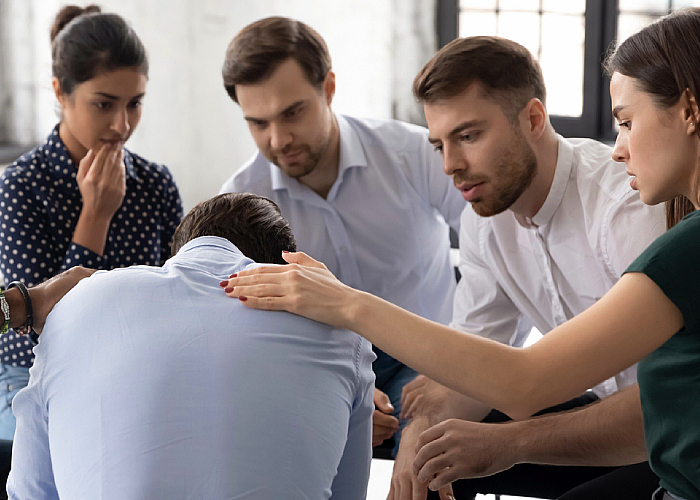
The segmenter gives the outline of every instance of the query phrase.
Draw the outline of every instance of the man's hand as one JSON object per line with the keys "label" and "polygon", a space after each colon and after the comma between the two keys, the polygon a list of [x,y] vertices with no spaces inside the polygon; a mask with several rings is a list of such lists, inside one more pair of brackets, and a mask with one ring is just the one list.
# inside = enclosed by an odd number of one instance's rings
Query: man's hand
{"label": "man's hand", "polygon": [[394,435],[399,430],[399,420],[390,414],[395,410],[389,398],[385,393],[375,388],[373,401],[374,399],[375,410],[373,414],[373,423],[372,446],[377,446]]}
{"label": "man's hand", "polygon": [[[398,453],[396,457],[392,474],[390,490],[387,500],[425,500],[427,496],[427,481],[419,481],[413,468],[416,445],[418,438],[424,430],[428,428],[428,422],[426,418],[418,418],[404,428]],[[452,486],[448,485],[439,491],[441,500],[454,500]]]}
{"label": "man's hand", "polygon": [[419,375],[403,387],[401,402],[401,418],[409,419],[419,416],[430,416],[444,409],[446,401],[454,392],[423,375]]}
{"label": "man's hand", "polygon": [[413,470],[419,482],[428,483],[430,490],[437,490],[446,486],[459,479],[488,476],[512,467],[516,462],[515,438],[508,431],[513,428],[511,424],[478,423],[455,419],[450,419],[434,426],[422,433],[419,438],[416,449],[417,453],[413,465]]}
{"label": "man's hand", "polygon": [[29,291],[34,311],[34,327],[39,330],[42,328],[49,313],[56,303],[83,278],[91,276],[95,270],[78,266],[67,270],[32,288]]}

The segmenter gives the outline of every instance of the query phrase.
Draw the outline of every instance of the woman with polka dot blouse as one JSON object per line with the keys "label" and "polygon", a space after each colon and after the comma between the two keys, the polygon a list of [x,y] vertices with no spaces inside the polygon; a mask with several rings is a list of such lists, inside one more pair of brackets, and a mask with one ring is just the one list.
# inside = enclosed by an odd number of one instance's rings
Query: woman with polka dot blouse
{"label": "woman with polka dot blouse", "polygon": [[[83,8],[68,6],[59,12],[52,28],[53,88],[61,109],[61,119],[45,143],[18,159],[3,172],[0,183],[0,271],[6,284],[17,279],[30,287],[76,265],[99,269],[109,269],[137,264],[160,265],[168,258],[171,238],[182,216],[181,199],[171,174],[166,167],[148,161],[122,147],[140,121],[141,105],[147,81],[148,65],[145,49],[134,31],[118,15],[101,13],[98,6]],[[0,439],[13,439],[15,424],[10,403],[16,392],[27,384],[33,357],[31,340],[11,331],[0,338]]]}

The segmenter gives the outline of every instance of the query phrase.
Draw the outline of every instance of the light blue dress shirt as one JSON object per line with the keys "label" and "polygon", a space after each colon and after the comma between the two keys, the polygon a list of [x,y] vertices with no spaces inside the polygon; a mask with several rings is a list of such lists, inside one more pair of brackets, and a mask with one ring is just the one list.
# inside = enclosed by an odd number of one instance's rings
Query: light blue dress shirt
{"label": "light blue dress shirt", "polygon": [[443,170],[441,157],[428,141],[428,129],[398,121],[360,119],[336,114],[340,135],[339,175],[325,199],[306,186],[285,174],[259,152],[224,183],[220,192],[249,192],[265,196],[276,202],[293,230],[299,249],[324,263],[337,278],[349,286],[371,293],[423,317],[445,324],[451,321],[455,276],[449,254],[450,247],[448,225],[458,232],[460,214],[467,204]]}
{"label": "light blue dress shirt", "polygon": [[29,385],[17,395],[12,406],[18,420],[8,490],[12,499],[300,499],[365,499],[370,462],[373,382],[371,345],[352,332],[339,330],[287,313],[251,310],[225,296],[217,283],[233,272],[256,265],[227,240],[204,236],[191,241],[161,267],[141,266],[98,273],[80,283],[51,311],[38,347]]}

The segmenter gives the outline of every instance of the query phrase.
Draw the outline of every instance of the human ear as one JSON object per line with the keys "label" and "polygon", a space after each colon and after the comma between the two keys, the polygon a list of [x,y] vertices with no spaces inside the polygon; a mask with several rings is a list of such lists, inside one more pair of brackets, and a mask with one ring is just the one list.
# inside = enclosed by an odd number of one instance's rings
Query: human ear
{"label": "human ear", "polygon": [[700,126],[700,112],[697,101],[690,89],[686,89],[683,94],[683,98],[686,102],[683,112],[684,114],[683,118],[686,123],[688,136],[689,135],[695,134]]}
{"label": "human ear", "polygon": [[335,76],[334,72],[330,71],[327,74],[323,84],[324,94],[328,105],[331,105],[335,92]]}
{"label": "human ear", "polygon": [[65,102],[66,96],[63,91],[60,82],[55,76],[52,80],[52,85],[55,96],[62,108],[65,107]]}
{"label": "human ear", "polygon": [[538,98],[532,98],[526,105],[523,111],[526,124],[526,129],[533,137],[533,139],[537,139],[545,132],[547,121],[547,113],[543,103]]}

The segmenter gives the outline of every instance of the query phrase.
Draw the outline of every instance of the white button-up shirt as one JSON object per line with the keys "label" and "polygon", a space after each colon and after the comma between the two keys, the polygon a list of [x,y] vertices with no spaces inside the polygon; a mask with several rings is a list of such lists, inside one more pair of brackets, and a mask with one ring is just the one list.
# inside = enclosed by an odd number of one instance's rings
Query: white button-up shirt
{"label": "white button-up shirt", "polygon": [[460,214],[466,203],[442,170],[442,159],[427,140],[428,132],[425,128],[396,121],[362,120],[336,114],[340,132],[340,152],[338,177],[325,199],[306,186],[285,174],[259,152],[223,185],[221,192],[249,192],[265,196],[276,202],[293,230],[299,249],[321,261],[343,282],[355,288],[372,293],[419,315],[444,324],[450,322],[455,284],[454,271],[450,261],[448,224],[458,231]]}
{"label": "white button-up shirt", "polygon": [[[528,332],[516,329],[519,320],[524,314],[544,334],[591,306],[611,288],[632,261],[665,230],[664,206],[646,207],[631,188],[624,167],[612,160],[610,147],[588,139],[565,139],[559,136],[558,159],[551,189],[542,207],[531,220],[518,220],[510,210],[489,218],[479,217],[469,206],[462,214],[460,236],[460,270],[463,278],[458,285],[454,303],[453,327],[521,347]],[[593,389],[601,397],[636,381],[636,366]]]}

